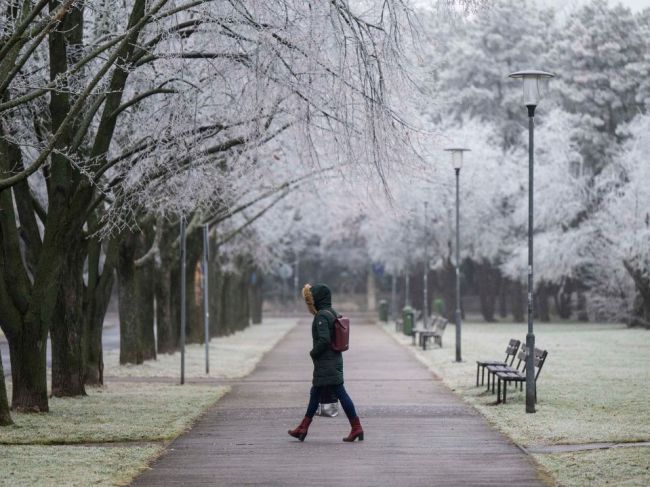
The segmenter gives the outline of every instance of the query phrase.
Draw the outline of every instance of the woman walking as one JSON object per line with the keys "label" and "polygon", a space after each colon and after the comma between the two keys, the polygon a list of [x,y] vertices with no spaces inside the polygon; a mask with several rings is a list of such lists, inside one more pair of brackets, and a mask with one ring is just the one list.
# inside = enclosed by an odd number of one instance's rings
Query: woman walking
{"label": "woman walking", "polygon": [[315,413],[319,405],[323,388],[329,386],[340,402],[351,425],[351,433],[342,440],[350,443],[357,439],[363,441],[364,433],[352,401],[344,388],[343,371],[343,360],[341,352],[333,350],[331,346],[336,312],[332,309],[330,289],[324,284],[317,284],[313,286],[306,284],[303,289],[303,296],[309,310],[314,316],[312,324],[312,335],[313,345],[310,355],[314,364],[313,379],[309,402],[305,416],[299,426],[293,430],[288,431],[289,435],[304,441]]}

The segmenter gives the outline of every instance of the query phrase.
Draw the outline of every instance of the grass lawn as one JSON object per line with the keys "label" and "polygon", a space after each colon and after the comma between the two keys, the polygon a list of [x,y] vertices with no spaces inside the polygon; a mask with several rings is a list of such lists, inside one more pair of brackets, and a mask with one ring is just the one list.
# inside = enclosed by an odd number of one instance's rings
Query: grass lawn
{"label": "grass lawn", "polygon": [[[88,396],[81,398],[51,398],[49,414],[30,414],[12,413],[15,426],[0,428],[0,486],[101,486],[126,485],[164,450],[166,443],[191,427],[196,419],[228,392],[229,387],[210,384],[192,384],[180,385],[156,382],[152,377],[178,376],[178,354],[162,356],[160,363],[150,362],[137,366],[122,367],[110,361],[115,359],[109,351],[104,376],[113,376],[104,388],[87,388]],[[213,377],[241,378],[250,373],[264,354],[269,350],[298,322],[294,319],[284,320],[272,319],[228,337],[213,339],[211,349],[214,354],[212,363]],[[187,378],[204,377],[202,345],[187,348]],[[135,382],[120,382],[120,376],[136,377]],[[11,395],[11,382],[7,390]]]}
{"label": "grass lawn", "polygon": [[[207,377],[232,379],[246,376],[251,372],[265,353],[273,348],[297,323],[297,318],[265,318],[263,325],[252,325],[231,335],[212,339],[209,346],[210,354],[210,373]],[[105,366],[104,375],[108,377],[179,377],[180,352],[172,354],[161,354],[156,361],[148,361],[140,365],[119,365],[119,350],[112,350],[104,353],[104,360]],[[186,377],[195,378],[206,377],[205,370],[205,346],[201,344],[186,345]]]}
{"label": "grass lawn", "polygon": [[0,444],[37,444],[41,445],[56,444],[130,442],[139,441],[163,441],[173,439],[188,428],[194,420],[228,391],[228,387],[207,385],[181,385],[136,383],[110,383],[103,388],[87,388],[88,397],[82,398],[50,398],[50,413],[40,414],[11,413],[15,426],[0,428]]}
{"label": "grass lawn", "polygon": [[[538,380],[538,402],[536,414],[525,414],[525,394],[509,386],[507,405],[494,405],[495,396],[476,386],[476,359],[503,359],[509,338],[525,339],[526,325],[503,323],[463,323],[463,363],[456,363],[453,323],[443,338],[444,348],[424,351],[411,346],[411,338],[394,332],[394,325],[383,325],[387,332],[404,345],[412,348],[417,357],[442,379],[446,384],[476,408],[494,425],[523,447],[598,442],[623,442],[650,441],[650,331],[626,328],[620,325],[579,323],[563,324],[535,324],[536,347],[548,350],[549,355]],[[597,476],[599,485],[650,485],[650,447],[631,447],[622,449],[558,454],[536,454],[535,458],[551,472],[562,486],[597,485],[588,479]]]}
{"label": "grass lawn", "polygon": [[164,449],[162,445],[105,448],[101,447],[37,446],[0,446],[0,485],[16,487],[76,487],[125,485],[141,470],[148,460],[160,453]]}

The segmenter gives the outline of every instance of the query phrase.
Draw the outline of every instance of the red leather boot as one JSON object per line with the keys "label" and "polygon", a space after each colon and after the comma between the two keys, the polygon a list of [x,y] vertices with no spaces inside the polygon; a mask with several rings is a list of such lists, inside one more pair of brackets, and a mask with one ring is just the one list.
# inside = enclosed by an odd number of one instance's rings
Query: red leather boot
{"label": "red leather boot", "polygon": [[288,433],[290,436],[297,438],[301,441],[303,441],[307,435],[309,427],[312,421],[312,418],[304,417],[298,427],[293,430],[289,430]]}
{"label": "red leather boot", "polygon": [[361,426],[359,416],[349,420],[352,428],[350,434],[346,438],[342,438],[344,442],[353,442],[357,437],[359,441],[364,441],[364,432]]}

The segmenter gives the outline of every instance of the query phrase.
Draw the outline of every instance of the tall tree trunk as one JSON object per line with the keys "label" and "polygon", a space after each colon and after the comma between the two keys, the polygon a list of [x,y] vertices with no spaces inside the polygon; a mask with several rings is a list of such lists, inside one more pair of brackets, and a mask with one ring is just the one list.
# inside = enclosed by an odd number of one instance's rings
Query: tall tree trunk
{"label": "tall tree trunk", "polygon": [[99,296],[94,299],[86,306],[85,317],[85,373],[84,382],[86,385],[99,386],[103,385],[103,369],[104,371],[102,338],[103,330],[103,325],[108,307],[114,282],[114,271],[111,271],[104,289],[106,290],[98,292]]}
{"label": "tall tree trunk", "polygon": [[175,329],[173,325],[175,318],[172,312],[172,299],[171,295],[172,289],[172,269],[167,266],[157,266],[156,271],[155,285],[156,305],[156,317],[157,343],[158,353],[173,353],[176,349],[176,340],[174,334]]}
{"label": "tall tree trunk", "polygon": [[576,304],[577,318],[580,321],[586,322],[590,320],[587,311],[587,302],[585,294],[580,289],[577,293],[577,300]]}
{"label": "tall tree trunk", "polygon": [[231,332],[227,321],[226,304],[228,300],[228,292],[230,277],[230,272],[223,271],[221,275],[220,284],[218,290],[220,295],[218,301],[220,305],[217,310],[218,322],[218,336],[228,336]]}
{"label": "tall tree trunk", "polygon": [[228,335],[233,333],[239,329],[239,324],[237,319],[238,291],[237,275],[232,270],[224,273],[223,278],[222,297],[221,301],[222,305],[220,310],[221,322],[224,335]]}
{"label": "tall tree trunk", "polygon": [[55,318],[52,322],[50,330],[52,353],[52,395],[56,397],[70,397],[86,395],[84,384],[85,367],[82,346],[84,324],[83,309],[84,288],[83,277],[83,265],[85,254],[80,241],[72,241],[68,252],[68,258],[63,269]]}
{"label": "tall tree trunk", "polygon": [[510,287],[511,289],[511,306],[513,317],[513,322],[521,323],[525,321],[524,308],[525,297],[523,284],[519,280],[515,280]]}
{"label": "tall tree trunk", "polygon": [[[148,259],[143,263],[139,263],[136,268],[138,291],[138,296],[140,303],[139,310],[140,342],[142,349],[142,356],[143,360],[149,360],[156,359],[156,341],[154,328],[155,324],[154,283],[154,263],[152,259]],[[154,232],[153,223],[145,223],[141,226],[142,231],[143,255],[154,243]]]}
{"label": "tall tree trunk", "polygon": [[549,294],[549,290],[548,285],[543,282],[539,284],[537,289],[535,293],[535,313],[538,318],[543,322],[550,322]]}
{"label": "tall tree trunk", "polygon": [[115,269],[118,247],[118,241],[114,239],[108,243],[103,267],[100,274],[99,257],[101,250],[101,243],[93,240],[89,241],[88,262],[88,284],[86,290],[86,298],[84,304],[85,329],[84,336],[85,370],[84,381],[86,385],[98,386],[103,384],[103,373],[104,369],[102,339],[103,325],[111,297],[115,278]]}
{"label": "tall tree trunk", "polygon": [[495,314],[497,294],[499,286],[499,275],[498,270],[493,267],[489,262],[484,261],[476,265],[476,279],[478,286],[481,312],[486,322],[496,322]]}
{"label": "tall tree trunk", "polygon": [[641,270],[634,267],[629,261],[624,261],[624,266],[634,281],[636,290],[636,294],[633,305],[633,313],[628,323],[632,327],[637,327],[650,328],[650,277]]}
{"label": "tall tree trunk", "polygon": [[250,325],[250,304],[249,295],[251,265],[243,259],[240,265],[239,282],[239,298],[238,321],[241,331]]}
{"label": "tall tree trunk", "polygon": [[159,261],[156,261],[155,268],[154,290],[155,294],[156,309],[157,353],[173,353],[179,348],[179,321],[180,317],[177,305],[177,297],[180,288],[178,280],[180,275],[178,271],[179,265],[179,251],[174,247],[174,242],[178,235],[178,225],[167,225],[162,220],[157,223],[164,225],[159,244]]}
{"label": "tall tree trunk", "polygon": [[143,254],[137,249],[143,249],[145,245],[139,245],[139,241],[143,240],[144,235],[127,230],[121,235],[117,267],[118,285],[120,332],[120,364],[139,364],[143,362],[143,353],[141,341],[142,337],[140,320],[141,316],[140,308],[141,304],[140,293],[141,289],[140,280],[141,275],[135,265],[136,256]]}
{"label": "tall tree trunk", "polygon": [[201,281],[201,261],[203,248],[202,229],[199,227],[187,234],[187,264],[186,287],[187,323],[187,343],[204,343],[204,334]]}
{"label": "tall tree trunk", "polygon": [[13,422],[10,413],[5,382],[4,373],[1,354],[0,355],[0,426],[7,426],[13,424]]}
{"label": "tall tree trunk", "polygon": [[[222,336],[226,334],[224,330],[222,310],[223,298],[224,274],[221,265],[221,261],[217,250],[210,252],[209,297],[210,331],[210,337]],[[213,244],[211,248],[216,248]]]}
{"label": "tall tree trunk", "polygon": [[251,277],[250,295],[251,311],[251,319],[253,324],[258,324],[262,323],[263,305],[263,282],[264,280],[262,272],[256,268]]}
{"label": "tall tree trunk", "polygon": [[508,288],[508,281],[505,277],[501,277],[500,281],[499,290],[499,298],[498,296],[499,304],[499,316],[502,318],[506,318],[508,314],[507,300]]}
{"label": "tall tree trunk", "polygon": [[441,289],[441,293],[443,297],[446,314],[446,318],[451,323],[453,323],[456,309],[456,295],[455,291],[456,287],[456,274],[454,265],[449,257],[444,261],[443,268],[440,272]]}
{"label": "tall tree trunk", "polygon": [[137,268],[138,282],[138,295],[140,303],[139,310],[140,338],[140,342],[142,349],[142,356],[143,360],[149,360],[156,359],[155,317],[154,294],[154,262],[149,262]]}
{"label": "tall tree trunk", "polygon": [[567,279],[556,291],[554,295],[557,313],[561,319],[569,319],[572,314],[572,303],[573,283],[571,279]]}
{"label": "tall tree trunk", "polygon": [[[80,174],[65,154],[73,138],[74,125],[62,125],[74,101],[74,91],[65,88],[51,93],[49,108],[53,131],[63,128],[63,135],[57,142],[58,151],[52,153],[52,175],[49,182],[49,209],[48,220],[53,217],[51,206],[59,204],[65,213],[56,232],[64,242],[60,252],[65,256],[62,263],[57,303],[53,320],[49,323],[52,346],[52,395],[57,396],[71,396],[86,395],[83,383],[84,372],[83,333],[84,329],[83,308],[84,291],[83,270],[86,249],[80,233],[72,229],[81,229],[83,223],[77,220],[85,208],[76,206],[83,200],[75,197]],[[69,64],[79,59],[83,37],[83,6],[79,5],[68,10],[63,18],[61,28],[53,30],[48,37],[50,78],[54,80],[67,71]],[[60,6],[60,0],[51,0],[50,11]]]}
{"label": "tall tree trunk", "polygon": [[375,276],[372,264],[367,267],[366,292],[367,290],[367,311],[371,312],[376,311],[377,307],[376,291],[376,287]]}
{"label": "tall tree trunk", "polygon": [[[12,382],[12,409],[25,412],[48,412],[48,407],[46,373],[46,336],[42,338],[37,334],[24,333],[21,337],[12,337],[7,335],[10,351]],[[28,322],[26,329],[38,328],[40,324]]]}

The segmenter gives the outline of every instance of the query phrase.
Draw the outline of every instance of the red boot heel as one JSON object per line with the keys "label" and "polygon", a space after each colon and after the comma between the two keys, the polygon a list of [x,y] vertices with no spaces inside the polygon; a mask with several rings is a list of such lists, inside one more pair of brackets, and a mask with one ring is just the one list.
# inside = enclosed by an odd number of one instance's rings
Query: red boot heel
{"label": "red boot heel", "polygon": [[356,417],[352,419],[351,418],[350,423],[352,428],[350,433],[347,437],[343,438],[343,442],[353,442],[356,438],[360,441],[364,441],[364,432],[362,427],[360,423],[360,418]]}
{"label": "red boot heel", "polygon": [[306,437],[308,433],[308,429],[312,421],[312,418],[305,417],[301,422],[298,427],[293,430],[288,430],[288,434],[293,437],[299,439],[302,443]]}

